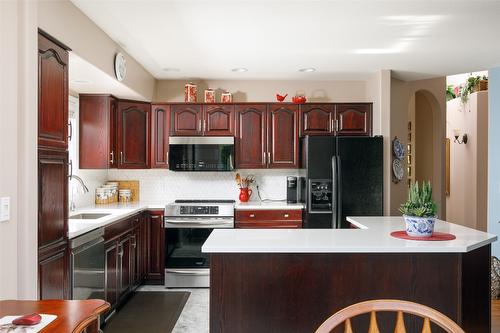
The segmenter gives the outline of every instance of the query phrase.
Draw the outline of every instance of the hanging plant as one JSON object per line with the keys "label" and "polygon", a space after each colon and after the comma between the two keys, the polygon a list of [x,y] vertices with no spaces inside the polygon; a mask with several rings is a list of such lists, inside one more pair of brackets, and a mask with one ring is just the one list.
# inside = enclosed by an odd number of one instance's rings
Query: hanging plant
{"label": "hanging plant", "polygon": [[457,97],[455,93],[455,87],[452,85],[448,85],[446,91],[446,101],[449,101],[456,98]]}

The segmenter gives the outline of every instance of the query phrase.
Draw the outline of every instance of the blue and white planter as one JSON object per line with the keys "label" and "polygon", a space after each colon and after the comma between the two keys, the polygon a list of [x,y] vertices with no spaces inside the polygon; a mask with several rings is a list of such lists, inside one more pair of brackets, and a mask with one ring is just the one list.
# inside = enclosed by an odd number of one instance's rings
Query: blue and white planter
{"label": "blue and white planter", "polygon": [[409,216],[403,215],[406,223],[406,232],[409,236],[416,237],[431,237],[433,233],[436,217],[419,217]]}

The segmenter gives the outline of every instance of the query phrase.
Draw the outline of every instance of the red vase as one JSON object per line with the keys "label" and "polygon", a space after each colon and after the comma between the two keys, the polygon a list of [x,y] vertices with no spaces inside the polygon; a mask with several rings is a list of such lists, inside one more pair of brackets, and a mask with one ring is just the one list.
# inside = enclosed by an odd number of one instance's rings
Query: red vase
{"label": "red vase", "polygon": [[252,194],[252,190],[248,188],[240,188],[240,192],[239,197],[240,202],[248,202]]}

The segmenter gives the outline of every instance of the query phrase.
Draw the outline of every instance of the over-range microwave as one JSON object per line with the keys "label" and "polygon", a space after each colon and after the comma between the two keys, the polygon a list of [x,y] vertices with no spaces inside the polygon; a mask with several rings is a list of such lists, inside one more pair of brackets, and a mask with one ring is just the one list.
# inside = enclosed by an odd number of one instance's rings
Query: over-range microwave
{"label": "over-range microwave", "polygon": [[234,168],[234,137],[170,137],[169,148],[169,169],[173,171],[232,171]]}

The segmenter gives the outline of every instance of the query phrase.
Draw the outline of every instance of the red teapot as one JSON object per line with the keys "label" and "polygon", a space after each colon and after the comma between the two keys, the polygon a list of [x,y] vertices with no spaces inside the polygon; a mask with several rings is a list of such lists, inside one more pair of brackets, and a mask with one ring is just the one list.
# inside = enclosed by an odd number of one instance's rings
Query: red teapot
{"label": "red teapot", "polygon": [[297,95],[293,97],[292,98],[292,102],[296,104],[302,104],[306,102],[306,97],[303,95]]}

